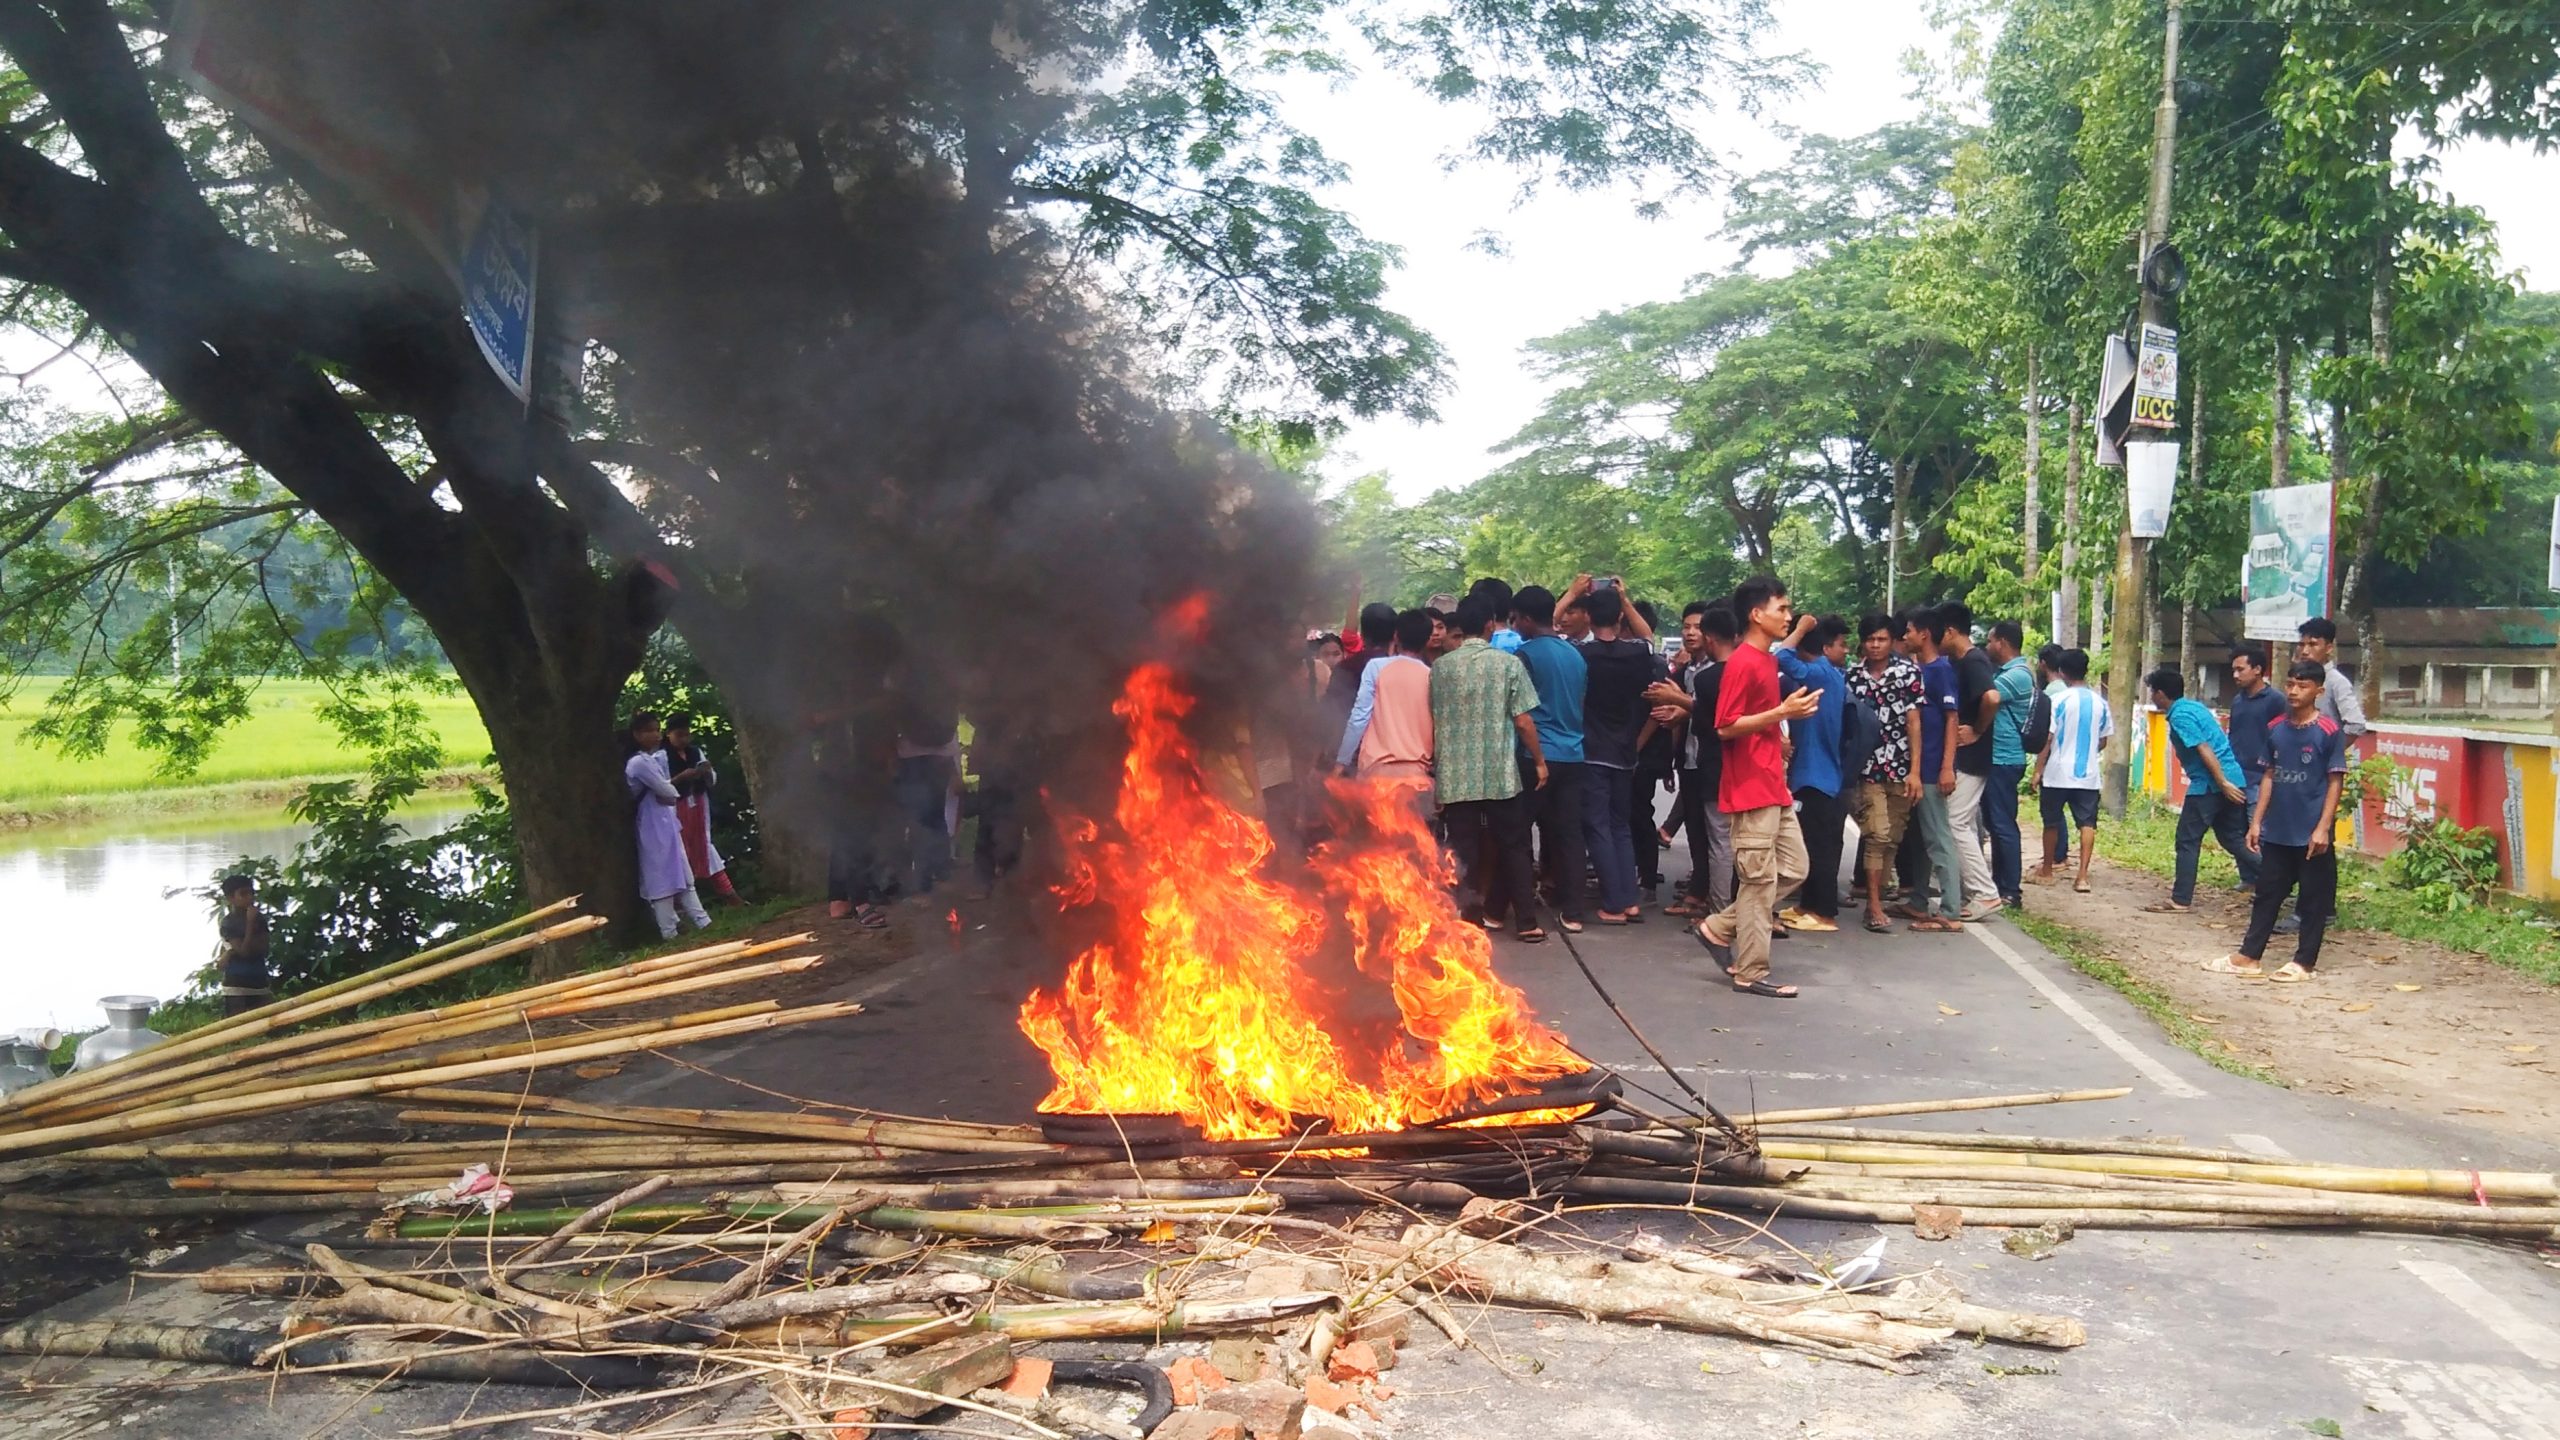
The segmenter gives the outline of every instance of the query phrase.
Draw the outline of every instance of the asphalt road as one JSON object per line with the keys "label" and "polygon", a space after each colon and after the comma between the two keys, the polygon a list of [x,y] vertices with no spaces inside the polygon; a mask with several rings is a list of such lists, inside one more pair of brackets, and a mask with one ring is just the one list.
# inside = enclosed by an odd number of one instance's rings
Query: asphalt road
{"label": "asphalt road", "polygon": [[[2070,1353],[1956,1345],[1900,1377],[1673,1331],[1512,1312],[1477,1312],[1478,1349],[1460,1353],[1425,1328],[1391,1379],[1393,1433],[1425,1440],[1520,1436],[1684,1440],[1706,1433],[1807,1437],[2088,1436],[2279,1437],[2331,1420],[2345,1437],[2560,1440],[2560,1267],[2527,1249],[2453,1240],[2279,1232],[2084,1232],[2041,1262],[2012,1257],[1985,1231],[1924,1245],[1905,1228],[1781,1220],[1776,1233],[1805,1252],[1846,1257],[1886,1235],[1888,1272],[1940,1265],[1978,1303],[2083,1317],[2091,1342]],[[2122,1101],[1875,1122],[1905,1127],[2162,1138],[2360,1164],[2553,1169],[2560,1143],[2530,1151],[2440,1122],[2420,1122],[2222,1074],[2167,1044],[2137,1011],[2003,923],[1952,936],[1842,934],[1782,942],[1777,977],[1804,986],[1801,1000],[1734,996],[1678,927],[1659,922],[1586,934],[1583,953],[1666,1054],[1727,1109],[2131,1085]],[[1010,1023],[1021,994],[1051,971],[964,911],[959,935],[934,934],[907,959],[852,968],[842,990],[870,1008],[854,1020],[687,1052],[694,1064],[790,1094],[916,1113],[1022,1118],[1045,1088],[1045,1071]],[[0,1434],[36,1440],[92,1435],[382,1435],[452,1417],[463,1402],[448,1388],[371,1389],[346,1382],[139,1389],[130,1383],[173,1366],[48,1365],[46,1390],[0,1399]],[[1497,962],[1584,1051],[1649,1083],[1663,1083],[1556,945],[1501,943]],[[687,1068],[634,1069],[591,1090],[599,1098],[680,1104],[777,1103]],[[220,1306],[183,1285],[147,1283],[90,1296],[62,1309],[201,1321]],[[1589,1216],[1590,1232],[1686,1235],[1691,1221],[1659,1214]],[[487,1393],[469,1401],[481,1413],[528,1398]]]}

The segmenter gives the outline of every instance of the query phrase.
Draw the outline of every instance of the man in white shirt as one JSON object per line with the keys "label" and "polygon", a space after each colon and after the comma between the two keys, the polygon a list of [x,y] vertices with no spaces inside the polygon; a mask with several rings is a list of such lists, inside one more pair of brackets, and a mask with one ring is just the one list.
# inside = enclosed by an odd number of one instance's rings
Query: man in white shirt
{"label": "man in white shirt", "polygon": [[2100,772],[2107,740],[2112,735],[2112,718],[2105,698],[2087,684],[2088,656],[2084,650],[2070,649],[2059,658],[2057,669],[2067,688],[2053,701],[2051,733],[2036,762],[2035,783],[2039,789],[2045,841],[2035,883],[2051,884],[2054,872],[2053,856],[2064,835],[2066,814],[2079,831],[2079,861],[2074,890],[2088,894],[2099,809]]}

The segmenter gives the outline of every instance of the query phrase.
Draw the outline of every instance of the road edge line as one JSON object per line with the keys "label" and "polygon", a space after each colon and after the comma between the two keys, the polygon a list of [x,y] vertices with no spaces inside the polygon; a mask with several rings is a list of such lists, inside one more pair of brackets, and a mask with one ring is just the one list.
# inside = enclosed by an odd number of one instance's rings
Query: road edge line
{"label": "road edge line", "polygon": [[2065,991],[1986,925],[1974,924],[1964,928],[2060,1010],[2132,1066],[2165,1093],[2178,1098],[2204,1098],[2206,1091],[2179,1076],[2154,1056],[2148,1054]]}

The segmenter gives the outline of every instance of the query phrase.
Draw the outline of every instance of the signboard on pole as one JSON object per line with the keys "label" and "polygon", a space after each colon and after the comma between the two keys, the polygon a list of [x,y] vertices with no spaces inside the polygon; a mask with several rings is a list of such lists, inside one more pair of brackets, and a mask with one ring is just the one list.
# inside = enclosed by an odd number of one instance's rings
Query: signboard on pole
{"label": "signboard on pole", "polygon": [[2324,483],[2254,491],[2251,496],[2249,541],[2243,557],[2244,634],[2252,640],[2293,640],[2304,619],[2327,615],[2330,605],[2334,518],[2334,486]]}
{"label": "signboard on pole", "polygon": [[481,206],[476,223],[470,228],[462,259],[461,283],[466,321],[478,346],[503,383],[520,399],[528,399],[532,368],[537,250],[537,232],[505,206],[494,201]]}
{"label": "signboard on pole", "polygon": [[2169,430],[2177,424],[2177,334],[2173,329],[2146,323],[2141,327],[2141,340],[2134,381],[2132,425]]}
{"label": "signboard on pole", "polygon": [[2175,441],[2156,440],[2125,445],[2129,533],[2136,538],[2156,539],[2165,535],[2174,494],[2181,446]]}
{"label": "signboard on pole", "polygon": [[[2547,587],[2560,591],[2560,496],[2555,496],[2553,507],[2552,528],[2548,561]],[[2560,851],[2555,851],[2555,856],[2560,858]]]}
{"label": "signboard on pole", "polygon": [[2131,343],[2121,334],[2106,335],[2103,349],[2097,413],[2092,419],[2096,429],[2096,463],[2103,467],[2121,467],[2126,463],[2121,440],[2130,423],[2135,366],[2135,356]]}

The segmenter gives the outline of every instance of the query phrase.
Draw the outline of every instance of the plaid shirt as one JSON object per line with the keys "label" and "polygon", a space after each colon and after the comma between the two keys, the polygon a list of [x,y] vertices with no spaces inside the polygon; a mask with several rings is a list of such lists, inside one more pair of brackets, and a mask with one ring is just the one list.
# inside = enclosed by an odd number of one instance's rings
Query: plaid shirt
{"label": "plaid shirt", "polygon": [[1899,783],[1911,777],[1913,761],[1906,718],[1910,711],[1922,703],[1923,689],[1919,667],[1906,657],[1898,655],[1890,657],[1881,676],[1872,673],[1862,661],[1851,665],[1846,679],[1850,694],[1871,704],[1879,715],[1882,733],[1880,741],[1861,778],[1874,783]]}
{"label": "plaid shirt", "polygon": [[1515,656],[1493,648],[1481,639],[1471,638],[1432,664],[1430,695],[1434,735],[1436,792],[1440,804],[1509,799],[1521,790],[1519,767],[1514,757],[1515,719],[1537,707],[1538,694],[1526,668]]}

